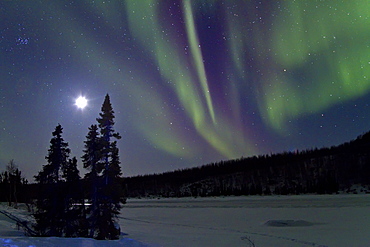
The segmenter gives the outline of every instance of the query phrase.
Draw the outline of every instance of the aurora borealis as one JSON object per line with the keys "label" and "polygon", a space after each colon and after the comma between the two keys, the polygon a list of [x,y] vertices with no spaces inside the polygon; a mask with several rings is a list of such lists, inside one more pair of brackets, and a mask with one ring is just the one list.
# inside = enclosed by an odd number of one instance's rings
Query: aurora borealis
{"label": "aurora borealis", "polygon": [[[260,154],[335,145],[354,138],[358,135],[370,130],[368,105],[370,86],[370,4],[367,0],[349,1],[239,1],[235,0],[181,1],[128,0],[116,1],[12,1],[0,2],[0,48],[1,56],[0,81],[0,167],[4,167],[11,158],[29,178],[36,174],[44,163],[52,131],[59,122],[64,127],[64,138],[69,144],[73,155],[80,159],[88,127],[95,122],[105,95],[109,92],[116,117],[115,129],[123,136],[119,143],[122,168],[125,176],[153,173],[202,165],[211,162]],[[83,110],[74,107],[74,100],[81,95],[88,99],[89,105]]]}

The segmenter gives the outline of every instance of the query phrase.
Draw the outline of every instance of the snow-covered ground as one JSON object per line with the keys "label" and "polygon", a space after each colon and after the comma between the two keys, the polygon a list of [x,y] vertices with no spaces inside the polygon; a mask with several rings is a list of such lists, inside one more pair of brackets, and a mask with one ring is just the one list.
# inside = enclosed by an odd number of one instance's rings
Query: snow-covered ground
{"label": "snow-covered ground", "polygon": [[[79,238],[72,239],[54,238],[33,238],[25,237],[22,232],[15,229],[14,223],[4,216],[0,214],[0,245],[10,247],[71,246],[101,247],[110,246],[226,246],[252,246],[249,241],[253,241],[256,247],[281,246],[322,246],[341,247],[370,246],[370,195],[301,195],[299,196],[233,197],[217,198],[146,199],[135,199],[129,200],[122,210],[120,220],[122,235],[121,239],[116,241],[101,241]],[[9,211],[21,217],[25,217],[25,211],[11,209],[1,205],[0,209]]]}

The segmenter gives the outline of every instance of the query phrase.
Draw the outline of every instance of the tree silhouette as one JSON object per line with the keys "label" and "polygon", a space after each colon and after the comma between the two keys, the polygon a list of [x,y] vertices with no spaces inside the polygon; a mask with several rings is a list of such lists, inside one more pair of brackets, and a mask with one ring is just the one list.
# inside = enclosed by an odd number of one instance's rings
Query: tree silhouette
{"label": "tree silhouette", "polygon": [[119,151],[117,145],[117,140],[121,138],[119,134],[114,131],[114,113],[108,93],[103,103],[99,117],[97,119],[98,125],[92,125],[89,129],[88,135],[86,137],[84,153],[82,157],[84,165],[90,172],[85,176],[90,188],[88,195],[91,205],[89,208],[89,215],[88,219],[89,225],[89,237],[93,237],[99,239],[119,239],[120,230],[117,228],[116,219],[121,208],[120,204],[123,200],[123,193],[121,181],[121,170],[119,158]]}
{"label": "tree silhouette", "polygon": [[[61,183],[63,182],[62,177],[62,170],[67,171],[69,166],[68,161],[70,150],[68,147],[68,143],[62,138],[63,128],[59,123],[52,134],[53,136],[50,142],[50,147],[48,151],[48,156],[46,156],[47,163],[35,178],[36,182],[40,185],[39,190],[37,204],[37,211],[34,215],[36,222],[36,231],[42,236],[65,236],[65,222],[67,207],[66,209],[65,193],[62,188]],[[64,172],[64,178],[68,172]]]}
{"label": "tree silhouette", "polygon": [[87,220],[89,224],[89,230],[88,237],[94,237],[95,232],[99,216],[100,216],[100,208],[99,204],[101,196],[100,185],[100,179],[99,175],[102,170],[102,165],[101,161],[102,157],[101,152],[101,139],[99,134],[97,125],[91,125],[88,133],[86,137],[84,153],[82,157],[83,164],[85,168],[89,170],[89,172],[85,174],[85,181],[87,182],[89,190],[88,189],[87,195],[90,206],[88,209],[89,216]]}
{"label": "tree silhouette", "polygon": [[120,162],[119,161],[118,149],[116,143],[113,139],[119,140],[121,137],[118,133],[114,131],[114,112],[111,104],[109,95],[107,93],[101,109],[100,118],[97,118],[98,126],[100,129],[101,152],[103,165],[102,184],[102,194],[100,206],[101,208],[101,216],[98,223],[98,239],[118,239],[120,232],[115,221],[119,213],[121,206],[120,204],[123,200],[123,194],[119,192],[122,191],[120,178],[121,174]]}
{"label": "tree silhouette", "polygon": [[0,174],[0,200],[7,201],[9,206],[13,206],[12,205],[16,208],[20,198],[24,203],[25,199],[25,185],[29,182],[22,175],[21,171],[18,168],[13,159],[8,162],[8,164],[5,171]]}
{"label": "tree silhouette", "polygon": [[79,172],[77,166],[77,161],[76,157],[71,158],[73,159],[69,159],[66,166],[62,167],[63,172],[62,176],[65,180],[63,184],[61,184],[63,194],[59,195],[64,197],[64,204],[65,214],[64,223],[65,227],[64,234],[65,237],[79,237],[87,235],[87,231],[84,199],[82,186],[80,179]]}

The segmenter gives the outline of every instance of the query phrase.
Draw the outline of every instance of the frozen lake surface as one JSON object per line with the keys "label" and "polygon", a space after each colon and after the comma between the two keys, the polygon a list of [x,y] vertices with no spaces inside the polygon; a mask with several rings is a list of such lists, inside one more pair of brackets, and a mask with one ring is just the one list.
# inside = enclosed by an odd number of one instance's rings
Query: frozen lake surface
{"label": "frozen lake surface", "polygon": [[300,195],[298,196],[267,196],[214,198],[154,199],[149,200],[141,199],[129,200],[122,211],[121,226],[123,230],[130,237],[145,243],[155,243],[161,246],[249,246],[248,239],[252,239],[257,247],[278,246],[370,246],[370,195]]}
{"label": "frozen lake surface", "polygon": [[[119,220],[121,226],[122,236],[120,240],[114,241],[101,241],[79,238],[72,239],[54,238],[28,238],[15,229],[13,222],[0,215],[0,245],[17,247],[62,246],[84,246],[88,247],[99,246],[212,246],[252,246],[250,240],[254,242],[256,247],[269,247],[290,246],[294,247],[311,246],[351,247],[360,246],[370,246],[370,195],[301,195],[297,196],[271,196],[199,198],[161,199],[129,199],[122,210]],[[24,216],[25,212],[1,206],[1,210],[7,210],[16,215]]]}

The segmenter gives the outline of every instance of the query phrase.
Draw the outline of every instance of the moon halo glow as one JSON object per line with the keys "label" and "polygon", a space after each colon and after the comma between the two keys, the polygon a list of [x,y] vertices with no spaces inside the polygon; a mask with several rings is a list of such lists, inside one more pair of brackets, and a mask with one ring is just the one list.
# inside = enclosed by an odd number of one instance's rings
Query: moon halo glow
{"label": "moon halo glow", "polygon": [[87,105],[87,99],[84,97],[82,96],[80,96],[76,99],[75,104],[79,109],[84,109]]}

